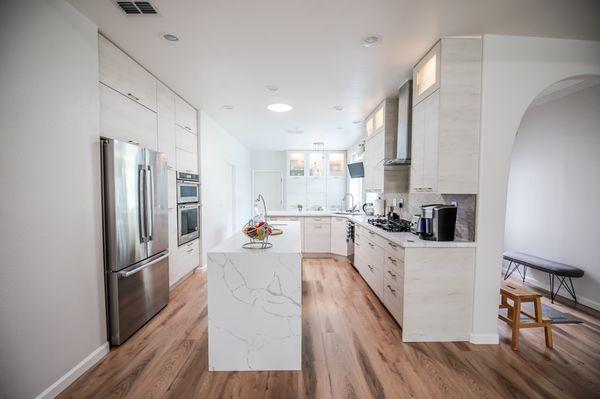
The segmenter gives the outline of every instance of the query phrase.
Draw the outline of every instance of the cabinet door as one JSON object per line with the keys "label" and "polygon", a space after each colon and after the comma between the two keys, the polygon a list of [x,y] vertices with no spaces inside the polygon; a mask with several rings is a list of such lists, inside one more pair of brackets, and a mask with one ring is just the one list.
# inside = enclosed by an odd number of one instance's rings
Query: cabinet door
{"label": "cabinet door", "polygon": [[287,208],[289,210],[298,210],[298,205],[302,205],[305,210],[307,206],[306,189],[306,177],[288,177],[286,181],[286,185],[287,195],[286,194]]}
{"label": "cabinet door", "polygon": [[331,178],[345,178],[346,174],[345,152],[329,152],[327,156],[327,176]]}
{"label": "cabinet door", "polygon": [[385,106],[385,102],[384,100],[375,111],[374,114],[374,132],[378,132],[383,129],[384,125],[384,116]]}
{"label": "cabinet door", "polygon": [[441,40],[427,53],[415,67],[413,70],[413,104],[417,104],[426,98],[440,87],[441,73]]}
{"label": "cabinet door", "polygon": [[341,217],[333,217],[331,221],[331,253],[343,256],[347,256],[347,252],[346,231],[347,222],[345,218]]}
{"label": "cabinet door", "polygon": [[99,80],[108,86],[131,99],[154,111],[157,111],[157,80],[147,71],[103,36],[99,36]]}
{"label": "cabinet door", "polygon": [[181,149],[194,154],[198,154],[198,143],[197,145],[198,136],[184,129],[179,126],[176,126],[176,132],[175,136],[176,140],[176,148]]}
{"label": "cabinet door", "polygon": [[437,192],[438,170],[438,147],[439,125],[439,90],[429,96],[424,102],[425,107],[424,111],[425,115],[424,120],[424,149],[423,172],[423,191],[428,192]]}
{"label": "cabinet door", "polygon": [[174,169],[168,170],[168,210],[175,209],[177,206],[177,194],[176,175],[176,171]]}
{"label": "cabinet door", "polygon": [[287,175],[290,177],[306,177],[305,167],[306,159],[306,154],[303,152],[287,152]]}
{"label": "cabinet door", "polygon": [[176,149],[177,169],[178,171],[196,174],[198,174],[198,164],[197,155],[188,152],[180,149]]}
{"label": "cabinet door", "polygon": [[[338,210],[342,210],[342,199],[346,191],[346,183],[345,179],[333,178],[327,178],[327,209],[332,210],[336,209]],[[348,207],[350,207],[350,201],[348,201]]]}
{"label": "cabinet door", "polygon": [[331,237],[331,227],[330,223],[305,223],[305,251],[309,253],[330,253],[331,251],[330,243]]}
{"label": "cabinet door", "polygon": [[157,114],[149,109],[136,102],[130,100],[114,90],[99,82],[100,110],[100,135],[109,138],[115,138],[124,141],[138,143],[140,146],[154,150],[157,150]]}
{"label": "cabinet door", "polygon": [[365,132],[368,139],[375,131],[374,123],[374,119],[373,115],[370,115],[365,121]]}
{"label": "cabinet door", "polygon": [[412,192],[417,192],[422,190],[423,184],[424,155],[425,147],[425,112],[426,104],[420,103],[413,107],[412,120],[411,162],[410,171],[410,187]]}
{"label": "cabinet door", "polygon": [[366,144],[366,157],[367,161],[365,165],[365,175],[366,179],[365,190],[375,191],[376,190],[383,190],[384,182],[384,166],[383,162],[385,154],[384,153],[385,150],[384,145],[385,136],[382,132],[372,137]]}
{"label": "cabinet door", "polygon": [[175,114],[176,124],[186,130],[195,134],[197,134],[197,111],[190,105],[177,95],[175,98]]}
{"label": "cabinet door", "polygon": [[176,168],[175,137],[175,108],[174,104],[175,98],[175,94],[160,82],[158,82],[157,91],[157,109],[158,131],[158,151],[167,154],[167,165],[171,168]]}

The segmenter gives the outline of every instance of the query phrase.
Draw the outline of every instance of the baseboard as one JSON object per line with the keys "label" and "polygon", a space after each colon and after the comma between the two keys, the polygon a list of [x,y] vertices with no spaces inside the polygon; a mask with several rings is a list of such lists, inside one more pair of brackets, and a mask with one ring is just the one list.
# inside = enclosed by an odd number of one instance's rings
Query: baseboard
{"label": "baseboard", "polygon": [[105,342],[82,360],[50,386],[35,398],[38,399],[55,398],[65,389],[84,373],[93,366],[109,352],[109,342]]}
{"label": "baseboard", "polygon": [[[586,306],[600,311],[600,303],[589,299],[580,295],[577,295],[578,304],[579,303]],[[549,285],[542,282],[537,279],[530,276],[526,276],[526,282],[534,287],[543,289],[549,292]],[[556,295],[569,300],[572,300],[572,297],[569,295],[565,296],[560,294]],[[561,293],[564,289],[563,287]]]}
{"label": "baseboard", "polygon": [[483,345],[488,344],[499,344],[499,335],[497,334],[477,334],[471,333],[470,336],[469,342],[475,344],[479,344]]}
{"label": "baseboard", "polygon": [[195,273],[199,266],[196,266],[190,271],[185,274],[178,280],[172,284],[170,285],[169,289],[170,293],[172,291],[180,285],[188,278]]}

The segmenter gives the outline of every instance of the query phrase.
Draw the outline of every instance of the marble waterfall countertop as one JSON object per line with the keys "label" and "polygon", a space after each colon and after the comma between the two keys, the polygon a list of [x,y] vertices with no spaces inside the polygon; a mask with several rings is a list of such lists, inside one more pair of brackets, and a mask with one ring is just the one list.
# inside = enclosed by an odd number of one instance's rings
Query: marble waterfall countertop
{"label": "marble waterfall countertop", "polygon": [[240,231],[208,252],[208,309],[209,371],[252,370],[301,370],[302,311],[301,230],[300,222],[286,222],[274,222],[274,226],[283,230],[283,235],[268,237],[274,247],[267,249],[246,249],[241,246],[249,239]]}
{"label": "marble waterfall countertop", "polygon": [[[432,248],[436,247],[443,248],[452,248],[456,247],[469,248],[473,248],[477,246],[476,242],[472,241],[457,240],[453,241],[435,241],[423,240],[413,233],[407,232],[400,233],[388,232],[382,229],[369,224],[367,220],[373,216],[367,216],[363,213],[355,214],[340,214],[329,211],[272,211],[267,215],[275,217],[283,217],[287,216],[294,217],[342,217],[348,219],[398,245],[409,248],[412,247],[423,247]],[[279,221],[274,221],[271,223],[276,223]]]}

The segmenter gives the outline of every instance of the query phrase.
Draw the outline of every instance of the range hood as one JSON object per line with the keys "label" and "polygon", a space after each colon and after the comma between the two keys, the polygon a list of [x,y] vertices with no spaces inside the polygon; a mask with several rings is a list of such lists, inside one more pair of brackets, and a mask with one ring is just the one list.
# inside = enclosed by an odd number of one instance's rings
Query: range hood
{"label": "range hood", "polygon": [[384,161],[384,165],[410,165],[411,161],[411,138],[412,116],[412,80],[408,80],[399,88],[398,111],[398,123],[396,137],[396,147],[392,156]]}

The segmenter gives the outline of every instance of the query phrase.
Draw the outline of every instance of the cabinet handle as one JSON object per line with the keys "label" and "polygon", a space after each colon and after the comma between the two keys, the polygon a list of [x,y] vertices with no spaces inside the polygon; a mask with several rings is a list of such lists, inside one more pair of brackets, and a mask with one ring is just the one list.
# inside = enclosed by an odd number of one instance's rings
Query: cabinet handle
{"label": "cabinet handle", "polygon": [[369,242],[368,245],[372,248],[374,248],[374,244],[373,244]]}
{"label": "cabinet handle", "polygon": [[191,128],[187,126],[185,126],[183,127],[189,131],[191,131]]}
{"label": "cabinet handle", "polygon": [[140,101],[138,100],[140,99],[131,93],[127,93],[127,96],[135,100],[136,101]]}
{"label": "cabinet handle", "polygon": [[360,246],[360,244],[356,242],[355,241],[355,246],[361,247]]}
{"label": "cabinet handle", "polygon": [[319,229],[323,228],[322,227],[321,225],[315,225],[314,228]]}
{"label": "cabinet handle", "polygon": [[388,244],[391,248],[396,249],[397,247],[398,246],[390,242],[388,242]]}
{"label": "cabinet handle", "polygon": [[313,218],[313,220],[317,221],[321,221],[321,218]]}
{"label": "cabinet handle", "polygon": [[393,257],[388,256],[388,258],[391,262],[395,264],[397,262],[396,259],[392,258]]}
{"label": "cabinet handle", "polygon": [[373,271],[374,269],[371,265],[367,265],[370,270]]}
{"label": "cabinet handle", "polygon": [[375,233],[371,231],[369,231],[369,234],[372,236],[374,236]]}
{"label": "cabinet handle", "polygon": [[388,270],[388,274],[393,278],[395,279],[396,278],[396,274],[395,274]]}
{"label": "cabinet handle", "polygon": [[394,295],[396,295],[396,290],[394,289],[388,284],[387,287],[391,292]]}
{"label": "cabinet handle", "polygon": [[188,253],[194,252],[192,251],[195,249],[191,248],[187,250],[187,254]]}
{"label": "cabinet handle", "polygon": [[186,169],[185,171],[189,173],[190,173],[193,171],[191,170]]}

